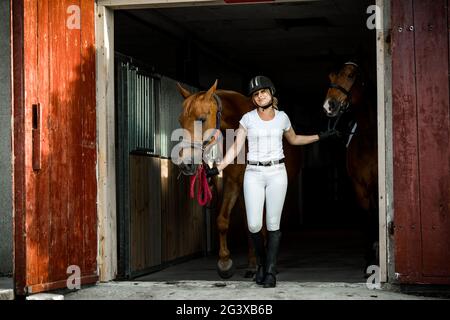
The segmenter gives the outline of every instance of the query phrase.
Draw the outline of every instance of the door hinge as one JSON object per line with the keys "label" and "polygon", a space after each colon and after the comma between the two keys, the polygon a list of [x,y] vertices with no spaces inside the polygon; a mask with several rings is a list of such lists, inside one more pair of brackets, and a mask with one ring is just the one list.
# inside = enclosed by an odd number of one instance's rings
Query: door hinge
{"label": "door hinge", "polygon": [[390,236],[394,235],[395,227],[393,220],[392,222],[391,220],[388,224],[388,232]]}

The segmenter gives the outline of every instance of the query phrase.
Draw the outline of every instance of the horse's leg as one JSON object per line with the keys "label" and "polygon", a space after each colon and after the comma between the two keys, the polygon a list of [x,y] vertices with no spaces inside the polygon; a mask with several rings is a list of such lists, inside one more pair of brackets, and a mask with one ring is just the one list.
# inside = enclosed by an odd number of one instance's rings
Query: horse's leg
{"label": "horse's leg", "polygon": [[230,253],[227,246],[227,234],[229,226],[230,220],[230,214],[234,206],[242,188],[236,182],[231,179],[226,179],[224,189],[223,201],[221,206],[219,215],[217,218],[217,225],[219,233],[219,260],[217,266],[219,275],[223,278],[230,278],[234,273],[233,262],[230,257]]}

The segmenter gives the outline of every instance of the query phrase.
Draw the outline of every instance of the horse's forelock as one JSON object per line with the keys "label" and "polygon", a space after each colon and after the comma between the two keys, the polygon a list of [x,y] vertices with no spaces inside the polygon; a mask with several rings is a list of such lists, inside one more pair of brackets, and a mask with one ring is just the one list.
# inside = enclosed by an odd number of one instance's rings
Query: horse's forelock
{"label": "horse's forelock", "polygon": [[187,118],[188,117],[196,116],[196,115],[204,113],[208,113],[211,107],[210,103],[214,103],[212,99],[207,100],[207,91],[203,91],[194,94],[185,99],[183,106],[183,116]]}
{"label": "horse's forelock", "polygon": [[195,105],[204,110],[201,110],[201,112],[208,112],[211,106],[208,104],[212,103],[211,98],[209,97],[207,97],[207,92],[198,92],[193,99],[191,106],[195,104]]}
{"label": "horse's forelock", "polygon": [[192,95],[186,99],[184,103],[184,114],[185,116],[189,116],[191,113],[194,103],[196,97],[194,96],[196,95]]}
{"label": "horse's forelock", "polygon": [[184,115],[186,116],[190,116],[194,110],[195,106],[199,104],[201,101],[204,95],[205,94],[198,93],[193,95],[192,95],[185,100],[184,105],[185,103],[184,111]]}

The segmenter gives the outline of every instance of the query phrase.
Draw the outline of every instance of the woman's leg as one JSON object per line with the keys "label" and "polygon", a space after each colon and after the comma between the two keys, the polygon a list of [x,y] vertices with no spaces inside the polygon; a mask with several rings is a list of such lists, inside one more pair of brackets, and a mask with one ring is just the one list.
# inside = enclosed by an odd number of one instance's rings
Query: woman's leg
{"label": "woman's leg", "polygon": [[275,231],[280,229],[281,216],[286,195],[288,182],[286,170],[284,164],[269,169],[265,174],[266,183],[267,183],[265,194],[266,198],[266,223],[268,231]]}
{"label": "woman's leg", "polygon": [[256,233],[260,231],[262,227],[263,223],[263,213],[265,193],[265,189],[264,180],[258,168],[247,167],[245,172],[243,185],[247,219],[248,228],[251,233]]}
{"label": "woman's leg", "polygon": [[261,230],[263,222],[264,194],[265,190],[264,182],[262,178],[261,173],[258,168],[248,167],[246,170],[244,178],[244,194],[247,218],[248,228],[250,232],[250,236],[252,240],[255,253],[257,268],[255,278],[256,283],[262,285],[265,277],[265,264],[266,256],[265,252],[264,241]]}
{"label": "woman's leg", "polygon": [[287,189],[287,174],[284,165],[272,168],[268,171],[265,178],[267,183],[266,192],[266,221],[268,232],[267,257],[266,260],[266,275],[264,281],[264,288],[272,288],[276,286],[276,265],[279,248],[281,233],[279,229],[280,227],[281,216]]}

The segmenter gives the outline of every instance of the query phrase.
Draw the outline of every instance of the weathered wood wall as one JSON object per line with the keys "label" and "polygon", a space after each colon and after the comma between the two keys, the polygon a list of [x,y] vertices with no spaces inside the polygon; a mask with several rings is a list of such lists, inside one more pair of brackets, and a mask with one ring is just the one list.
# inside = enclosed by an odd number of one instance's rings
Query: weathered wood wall
{"label": "weathered wood wall", "polygon": [[392,2],[392,65],[394,176],[395,268],[399,281],[406,283],[450,283],[450,170],[449,59],[449,9],[447,0],[402,0]]}
{"label": "weathered wood wall", "polygon": [[64,287],[69,276],[67,269],[72,265],[80,267],[82,283],[97,281],[97,232],[96,199],[97,195],[96,174],[96,127],[95,82],[94,17],[94,3],[90,0],[66,1],[15,1],[17,11],[14,16],[23,21],[23,60],[16,63],[23,63],[24,82],[22,92],[14,92],[16,98],[24,94],[23,105],[14,105],[16,126],[14,133],[15,145],[24,157],[16,160],[14,169],[20,178],[15,190],[17,196],[15,200],[20,209],[16,214],[16,252],[23,251],[23,255],[19,254],[15,272],[19,280],[16,287],[18,293],[41,291]]}
{"label": "weathered wood wall", "polygon": [[161,194],[160,159],[153,157],[134,155],[130,155],[130,188],[130,236],[130,264],[132,272],[139,272],[144,270],[161,264]]}
{"label": "weathered wood wall", "polygon": [[189,185],[188,178],[180,175],[180,179],[176,179],[180,170],[168,159],[161,159],[162,175],[162,181],[161,185],[162,189],[162,232],[163,236],[162,243],[162,261],[168,262],[181,257],[185,257],[197,253],[201,253],[205,248],[206,239],[205,236],[205,220],[203,215],[203,211],[196,201],[189,198]]}

